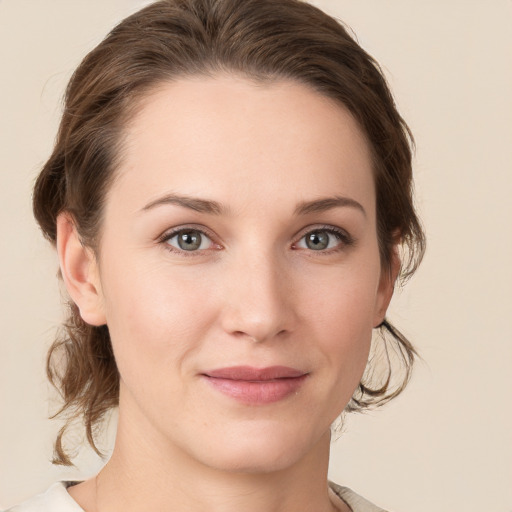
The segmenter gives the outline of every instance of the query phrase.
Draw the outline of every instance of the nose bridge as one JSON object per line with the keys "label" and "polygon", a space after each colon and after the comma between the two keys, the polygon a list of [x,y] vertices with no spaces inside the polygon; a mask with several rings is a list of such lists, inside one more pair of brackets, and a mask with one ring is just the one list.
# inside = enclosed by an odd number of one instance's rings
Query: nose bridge
{"label": "nose bridge", "polygon": [[282,259],[270,249],[263,251],[249,251],[239,255],[230,267],[230,294],[223,317],[224,329],[231,334],[244,335],[257,341],[263,341],[283,332],[292,331],[295,317],[291,298],[290,284]]}

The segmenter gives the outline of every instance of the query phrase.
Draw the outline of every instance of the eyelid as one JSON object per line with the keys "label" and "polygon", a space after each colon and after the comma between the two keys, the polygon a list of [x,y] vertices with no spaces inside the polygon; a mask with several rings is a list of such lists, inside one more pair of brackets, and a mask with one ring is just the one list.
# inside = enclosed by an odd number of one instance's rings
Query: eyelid
{"label": "eyelid", "polygon": [[[181,250],[166,243],[171,238],[184,231],[197,231],[208,238],[214,246],[214,250],[218,250],[223,248],[221,244],[214,240],[218,237],[209,229],[202,225],[192,224],[185,224],[168,229],[157,238],[157,243],[165,244],[167,250],[187,256],[197,256],[212,249],[205,249],[194,251],[189,251]],[[320,224],[318,225],[310,225],[304,228],[294,237],[295,241],[292,244],[292,248],[297,249],[296,244],[308,234],[317,231],[325,231],[339,237],[340,243],[336,247],[316,252],[326,254],[342,250],[355,244],[356,240],[349,232],[340,227],[328,224]],[[298,248],[301,250],[304,248]]]}
{"label": "eyelid", "polygon": [[167,242],[175,236],[185,231],[196,231],[209,239],[216,250],[218,250],[222,248],[221,244],[215,241],[216,235],[210,230],[204,226],[195,224],[185,224],[168,229],[161,235],[157,238],[157,242],[165,245],[167,250],[186,256],[195,256],[203,254],[207,251],[212,250],[211,248],[194,251],[185,251],[170,245]]}
{"label": "eyelid", "polygon": [[324,231],[333,234],[339,238],[340,242],[335,248],[328,249],[321,251],[316,251],[319,253],[328,253],[337,251],[355,244],[356,240],[349,232],[342,228],[333,225],[323,224],[321,225],[311,225],[301,230],[295,239],[296,240],[292,245],[293,248],[307,235],[313,232]]}

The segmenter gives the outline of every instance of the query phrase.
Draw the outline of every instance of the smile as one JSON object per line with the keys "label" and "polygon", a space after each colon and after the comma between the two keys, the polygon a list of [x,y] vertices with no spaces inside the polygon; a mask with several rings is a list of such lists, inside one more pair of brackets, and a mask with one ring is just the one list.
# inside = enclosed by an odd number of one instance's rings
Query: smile
{"label": "smile", "polygon": [[279,401],[298,391],[309,374],[293,368],[281,366],[276,366],[265,368],[255,368],[247,366],[232,367],[219,369],[206,372],[202,376],[214,389],[242,403],[253,405],[262,405]]}

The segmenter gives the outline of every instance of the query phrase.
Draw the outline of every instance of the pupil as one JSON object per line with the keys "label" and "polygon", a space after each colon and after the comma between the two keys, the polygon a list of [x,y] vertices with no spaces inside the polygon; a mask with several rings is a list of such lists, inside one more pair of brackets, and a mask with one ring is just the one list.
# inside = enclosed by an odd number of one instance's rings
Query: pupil
{"label": "pupil", "polygon": [[192,231],[186,232],[181,234],[178,239],[178,244],[182,250],[190,251],[195,250],[199,248],[201,244],[201,235],[197,232]]}
{"label": "pupil", "polygon": [[329,239],[329,235],[325,232],[314,232],[309,234],[306,240],[306,244],[310,249],[317,250],[322,250],[328,247]]}

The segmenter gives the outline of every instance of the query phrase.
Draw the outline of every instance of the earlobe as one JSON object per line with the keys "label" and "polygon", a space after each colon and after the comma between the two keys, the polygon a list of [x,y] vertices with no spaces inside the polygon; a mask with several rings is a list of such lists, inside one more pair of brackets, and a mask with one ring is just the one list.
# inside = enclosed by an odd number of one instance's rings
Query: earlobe
{"label": "earlobe", "polygon": [[101,286],[96,258],[92,250],[82,244],[71,215],[64,211],[57,217],[57,249],[62,276],[69,295],[78,308],[82,318],[86,323],[96,326],[104,325],[106,321],[101,290]]}

